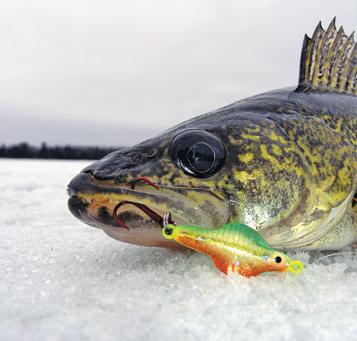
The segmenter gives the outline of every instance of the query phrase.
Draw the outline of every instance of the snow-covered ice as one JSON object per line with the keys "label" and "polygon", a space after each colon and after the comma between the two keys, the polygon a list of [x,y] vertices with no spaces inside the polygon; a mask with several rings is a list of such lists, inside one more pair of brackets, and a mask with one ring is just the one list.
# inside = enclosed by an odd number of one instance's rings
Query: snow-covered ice
{"label": "snow-covered ice", "polygon": [[[281,274],[268,274],[249,279],[235,274],[227,277],[217,271],[206,256],[187,251],[181,252],[123,244],[108,237],[101,231],[83,224],[70,215],[66,206],[66,184],[87,162],[52,161],[0,160],[0,340],[142,340],[170,339],[175,340],[241,340],[258,339],[271,340],[334,339],[342,340],[357,339],[357,257],[349,255],[335,258],[332,262],[325,261],[308,267],[299,277]],[[313,255],[298,253],[295,257],[311,262]]]}

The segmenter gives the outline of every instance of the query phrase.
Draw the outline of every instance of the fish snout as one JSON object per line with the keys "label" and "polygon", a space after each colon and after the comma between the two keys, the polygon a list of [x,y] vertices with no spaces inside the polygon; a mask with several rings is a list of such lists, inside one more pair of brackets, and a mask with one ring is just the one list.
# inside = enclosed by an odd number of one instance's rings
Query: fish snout
{"label": "fish snout", "polygon": [[67,204],[70,211],[77,219],[83,220],[86,215],[87,210],[88,206],[88,203],[79,198],[78,194],[83,191],[91,188],[90,178],[89,174],[85,173],[80,173],[73,178],[70,182],[67,187],[67,192],[69,196],[68,202]]}
{"label": "fish snout", "polygon": [[131,178],[140,176],[144,171],[147,172],[153,167],[153,161],[158,161],[158,149],[154,144],[153,146],[130,148],[122,148],[107,155],[103,158],[91,164],[82,170],[82,172],[90,174],[98,180],[112,180],[120,183],[125,181],[129,176]]}
{"label": "fish snout", "polygon": [[80,192],[88,191],[89,190],[93,187],[90,180],[90,174],[89,174],[85,172],[81,172],[72,179],[68,185],[67,190],[67,192],[70,197],[74,196]]}

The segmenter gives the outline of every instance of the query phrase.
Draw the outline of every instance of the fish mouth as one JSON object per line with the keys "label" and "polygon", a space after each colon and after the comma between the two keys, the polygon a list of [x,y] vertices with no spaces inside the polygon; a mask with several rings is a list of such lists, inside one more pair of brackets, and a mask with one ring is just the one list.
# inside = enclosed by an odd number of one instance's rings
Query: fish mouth
{"label": "fish mouth", "polygon": [[118,224],[118,226],[122,227],[128,230],[130,230],[130,229],[127,225],[124,220],[120,219],[118,216],[118,212],[122,206],[127,205],[134,205],[149,217],[155,222],[162,228],[163,228],[168,224],[176,225],[176,224],[172,218],[170,213],[167,215],[165,220],[165,213],[162,217],[161,215],[157,213],[146,205],[140,203],[128,201],[122,201],[116,205],[113,211],[113,217],[114,221]]}
{"label": "fish mouth", "polygon": [[[163,237],[161,231],[164,226],[165,213],[170,211],[171,215],[167,223],[181,225],[194,225],[210,227],[214,227],[227,221],[228,209],[224,200],[208,192],[196,190],[194,194],[200,198],[204,197],[202,209],[199,203],[195,203],[186,195],[189,191],[192,197],[193,188],[184,189],[168,188],[157,184],[145,177],[139,177],[127,182],[116,184],[107,180],[101,181],[86,173],[82,172],[71,181],[68,187],[68,207],[72,214],[84,223],[101,229],[110,236],[121,241],[138,245],[174,248],[181,248],[178,244]],[[212,215],[213,207],[217,207],[217,213]],[[219,220],[216,224],[212,221],[212,217]],[[210,206],[207,204],[210,199]]]}

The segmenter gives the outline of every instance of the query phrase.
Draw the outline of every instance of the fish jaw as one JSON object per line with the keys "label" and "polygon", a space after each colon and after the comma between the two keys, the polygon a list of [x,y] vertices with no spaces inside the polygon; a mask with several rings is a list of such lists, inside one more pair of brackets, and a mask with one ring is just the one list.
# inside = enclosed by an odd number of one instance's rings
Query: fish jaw
{"label": "fish jaw", "polygon": [[206,203],[210,202],[210,207],[217,207],[215,218],[221,224],[228,220],[228,209],[225,202],[209,191],[200,189],[188,188],[180,188],[180,193],[174,188],[158,185],[146,177],[147,181],[140,181],[133,190],[131,180],[116,184],[108,180],[102,181],[97,179],[90,174],[82,172],[70,182],[68,191],[70,196],[68,201],[68,205],[71,212],[84,223],[101,229],[112,238],[128,243],[139,245],[172,248],[181,248],[178,244],[163,238],[161,232],[163,222],[153,218],[147,211],[153,211],[156,217],[163,217],[166,211],[170,211],[174,222],[180,224],[193,224],[214,226],[215,222],[211,220],[211,215]]}

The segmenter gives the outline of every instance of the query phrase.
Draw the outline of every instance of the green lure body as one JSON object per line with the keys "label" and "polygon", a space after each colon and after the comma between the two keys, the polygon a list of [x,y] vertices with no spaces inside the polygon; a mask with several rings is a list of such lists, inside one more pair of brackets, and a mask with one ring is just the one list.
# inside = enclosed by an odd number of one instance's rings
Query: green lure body
{"label": "green lure body", "polygon": [[183,226],[167,225],[162,231],[163,236],[167,239],[172,239],[182,245],[210,256],[218,269],[227,275],[229,271],[236,272],[248,277],[257,275],[263,272],[272,271],[276,271],[283,272],[289,270],[296,274],[302,271],[304,265],[299,261],[292,261],[288,256],[272,247],[262,238],[260,234],[253,229],[243,224],[229,223],[217,229],[205,228],[194,226]]}

